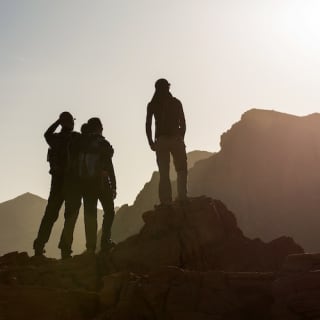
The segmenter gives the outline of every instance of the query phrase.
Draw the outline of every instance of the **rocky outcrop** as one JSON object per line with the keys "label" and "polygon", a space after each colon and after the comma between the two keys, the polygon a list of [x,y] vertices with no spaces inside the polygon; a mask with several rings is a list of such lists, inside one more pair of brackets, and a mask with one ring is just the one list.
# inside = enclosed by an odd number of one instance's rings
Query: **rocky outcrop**
{"label": "rocky outcrop", "polygon": [[[133,204],[134,205],[125,205],[119,208],[115,217],[112,230],[112,237],[115,242],[119,242],[124,240],[130,236],[139,232],[144,223],[142,216],[143,212],[153,209],[154,205],[159,202],[158,194],[159,174],[158,172],[154,172],[149,182],[147,182],[141,191],[137,196]],[[188,162],[188,169],[192,168],[198,161],[211,157],[212,153],[204,151],[192,151],[187,154]],[[170,177],[172,184],[173,197],[176,198],[176,174],[173,164],[171,166]]]}
{"label": "rocky outcrop", "polygon": [[160,208],[144,213],[143,217],[145,224],[139,234],[132,237],[118,244],[111,254],[109,264],[112,271],[120,271],[148,272],[160,266],[176,266],[180,268],[205,271],[210,270],[241,271],[270,271],[279,269],[284,258],[289,254],[303,252],[302,248],[291,239],[286,237],[279,238],[269,243],[265,243],[258,239],[253,240],[246,238],[238,227],[234,215],[219,201],[204,197],[190,199],[187,203],[181,204],[177,201],[170,207]]}

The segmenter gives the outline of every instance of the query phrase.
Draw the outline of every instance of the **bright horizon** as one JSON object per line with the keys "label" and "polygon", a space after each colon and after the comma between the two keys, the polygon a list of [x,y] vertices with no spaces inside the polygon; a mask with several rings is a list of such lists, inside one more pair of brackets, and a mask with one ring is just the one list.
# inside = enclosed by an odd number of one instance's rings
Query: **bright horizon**
{"label": "bright horizon", "polygon": [[136,196],[157,168],[155,155],[149,148],[145,134],[146,106],[154,91],[154,81],[161,77],[169,79],[172,94],[182,101],[187,123],[186,143],[188,152],[194,150],[219,151],[220,135],[238,121],[243,113],[252,108],[269,109],[301,116],[318,112],[320,104],[320,22],[320,3],[315,0],[221,0],[165,0],[160,2],[151,0],[86,1],[82,0],[30,1],[4,0],[0,2],[0,117],[1,121],[0,132],[2,155],[0,171],[1,181],[0,203],[29,191],[47,199],[50,185],[46,156],[47,148],[43,133],[62,111],[69,110],[76,118],[76,130],[92,116],[100,117],[104,125],[104,134],[115,148],[114,165],[117,177],[118,191],[117,206],[133,202]]}

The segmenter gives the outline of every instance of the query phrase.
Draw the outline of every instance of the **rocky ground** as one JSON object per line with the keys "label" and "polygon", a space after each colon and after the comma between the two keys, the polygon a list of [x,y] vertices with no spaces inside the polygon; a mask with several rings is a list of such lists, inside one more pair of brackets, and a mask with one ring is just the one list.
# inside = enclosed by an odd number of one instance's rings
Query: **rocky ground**
{"label": "rocky ground", "polygon": [[253,240],[246,238],[238,227],[234,216],[221,202],[203,197],[191,199],[189,203],[182,205],[177,203],[167,208],[158,208],[143,215],[145,224],[140,233],[120,243],[107,255],[93,255],[83,254],[67,260],[60,260],[38,257],[30,257],[25,253],[12,252],[0,257],[0,320],[32,319],[67,320],[88,320],[183,319],[242,320],[275,319],[279,320],[308,319],[320,319],[320,270],[320,254],[304,254],[302,249],[290,238],[283,237],[266,244],[257,238]]}

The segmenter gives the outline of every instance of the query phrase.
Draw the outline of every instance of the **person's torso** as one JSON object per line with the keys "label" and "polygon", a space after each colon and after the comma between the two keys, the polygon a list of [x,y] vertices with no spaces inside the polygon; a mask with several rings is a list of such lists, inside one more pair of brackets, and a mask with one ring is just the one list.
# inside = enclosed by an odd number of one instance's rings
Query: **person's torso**
{"label": "person's torso", "polygon": [[163,136],[172,136],[179,135],[180,131],[180,110],[181,106],[180,102],[175,98],[171,97],[162,102],[151,102],[154,116],[155,118],[155,134],[156,138]]}
{"label": "person's torso", "polygon": [[50,165],[50,173],[54,175],[65,175],[68,173],[71,162],[72,156],[72,145],[79,137],[79,133],[75,132],[61,132],[59,133],[54,133],[52,141],[51,146],[48,151],[47,159]]}
{"label": "person's torso", "polygon": [[[102,171],[106,169],[106,157],[112,157],[112,153],[113,151],[111,146],[103,136],[99,135],[82,135],[81,140],[79,147],[78,154],[78,166],[77,170],[79,178],[86,181],[93,180],[97,180],[101,179]],[[110,151],[108,148],[110,145]]]}

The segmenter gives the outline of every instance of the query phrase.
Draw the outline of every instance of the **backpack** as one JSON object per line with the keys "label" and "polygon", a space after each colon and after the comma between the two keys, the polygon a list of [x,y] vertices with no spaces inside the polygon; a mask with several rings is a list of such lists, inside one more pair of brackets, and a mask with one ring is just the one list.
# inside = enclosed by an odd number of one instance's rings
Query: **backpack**
{"label": "backpack", "polygon": [[56,133],[58,134],[54,134],[54,143],[48,148],[47,155],[47,161],[50,165],[50,173],[55,174],[67,174],[70,164],[70,144],[75,135],[74,136],[72,132],[70,135],[63,135],[60,133]]}
{"label": "backpack", "polygon": [[101,177],[102,168],[101,145],[99,139],[96,137],[88,136],[84,136],[80,148],[78,155],[78,174],[77,174],[80,179],[93,179]]}

